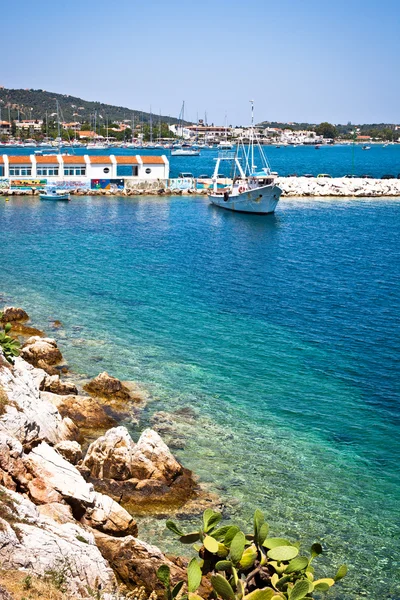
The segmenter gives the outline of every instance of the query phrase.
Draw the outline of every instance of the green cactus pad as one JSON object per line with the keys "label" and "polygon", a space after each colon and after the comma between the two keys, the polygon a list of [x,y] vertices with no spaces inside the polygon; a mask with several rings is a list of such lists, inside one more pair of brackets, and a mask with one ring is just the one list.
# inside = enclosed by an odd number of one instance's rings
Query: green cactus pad
{"label": "green cactus pad", "polygon": [[269,550],[267,554],[268,557],[279,562],[284,561],[290,561],[298,555],[298,549],[293,546],[278,546]]}

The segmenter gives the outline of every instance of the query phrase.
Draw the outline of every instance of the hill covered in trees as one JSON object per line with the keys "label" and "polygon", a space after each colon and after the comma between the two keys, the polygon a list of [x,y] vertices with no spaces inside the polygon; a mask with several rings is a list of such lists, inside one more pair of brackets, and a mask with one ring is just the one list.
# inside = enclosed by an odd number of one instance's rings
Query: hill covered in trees
{"label": "hill covered in trees", "polygon": [[[54,118],[57,112],[57,100],[60,108],[60,119],[66,122],[89,122],[91,118],[96,113],[99,120],[112,122],[135,119],[135,122],[149,123],[151,113],[135,110],[131,108],[84,100],[80,98],[65,94],[59,94],[42,90],[24,89],[14,89],[0,88],[0,99],[1,119],[6,120],[17,120],[19,115],[21,119],[45,119],[47,114],[48,118]],[[162,122],[176,123],[178,119],[165,116],[161,116]],[[153,115],[153,121],[159,120],[159,115]]]}

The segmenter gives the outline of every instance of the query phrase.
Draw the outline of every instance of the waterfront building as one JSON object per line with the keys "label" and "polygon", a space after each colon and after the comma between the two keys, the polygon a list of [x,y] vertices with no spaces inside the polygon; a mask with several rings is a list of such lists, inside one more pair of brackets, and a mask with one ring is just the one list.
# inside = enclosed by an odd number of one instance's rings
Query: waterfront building
{"label": "waterfront building", "polygon": [[121,179],[130,181],[141,180],[165,180],[169,178],[169,162],[166,156],[148,156],[132,155],[128,156],[108,155],[85,155],[81,156],[56,154],[48,155],[19,155],[13,156],[4,154],[0,156],[0,176],[10,180],[11,185],[14,179],[20,180],[26,178],[32,180],[45,178],[48,183],[58,183],[74,181],[84,183],[93,181]]}

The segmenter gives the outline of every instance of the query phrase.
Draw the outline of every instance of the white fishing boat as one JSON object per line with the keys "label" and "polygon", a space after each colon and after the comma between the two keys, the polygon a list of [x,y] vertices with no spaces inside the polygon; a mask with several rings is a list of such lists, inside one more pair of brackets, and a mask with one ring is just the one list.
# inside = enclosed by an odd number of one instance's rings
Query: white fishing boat
{"label": "white fishing boat", "polygon": [[228,141],[220,141],[217,147],[220,150],[231,150],[234,148],[234,144]]}
{"label": "white fishing boat", "polygon": [[63,191],[56,188],[45,188],[41,194],[40,195],[40,199],[42,200],[57,201],[69,201],[71,196],[67,193]]}
{"label": "white fishing boat", "polygon": [[171,156],[199,156],[200,154],[200,150],[192,147],[191,145],[187,144],[182,144],[181,148],[172,149],[171,152]]}
{"label": "white fishing boat", "polygon": [[[272,173],[268,162],[254,129],[254,114],[253,101],[251,101],[252,113],[249,144],[246,148],[242,139],[238,145],[236,152],[220,152],[216,161],[213,178],[213,190],[208,196],[212,204],[231,211],[264,215],[274,213],[282,191],[275,181],[275,173]],[[218,188],[218,175],[222,161],[229,161],[232,165],[232,184],[222,188]],[[262,165],[259,169],[254,163],[255,157],[253,152],[256,147]]]}

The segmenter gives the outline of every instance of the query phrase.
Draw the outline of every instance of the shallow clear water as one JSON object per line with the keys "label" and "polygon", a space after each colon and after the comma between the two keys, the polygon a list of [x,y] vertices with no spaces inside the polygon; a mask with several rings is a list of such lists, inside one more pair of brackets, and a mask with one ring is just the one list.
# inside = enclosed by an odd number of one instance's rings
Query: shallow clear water
{"label": "shallow clear water", "polygon": [[[226,515],[245,523],[257,506],[266,512],[272,532],[302,539],[306,544],[319,540],[327,550],[321,570],[328,575],[336,564],[347,561],[352,571],[331,598],[399,599],[399,377],[399,345],[400,255],[398,240],[400,200],[281,200],[276,216],[260,217],[235,214],[210,206],[205,198],[75,198],[67,205],[23,199],[0,200],[0,223],[3,243],[0,288],[8,300],[26,307],[35,324],[50,331],[49,318],[61,319],[65,328],[54,332],[71,367],[92,377],[104,369],[123,379],[140,381],[152,394],[139,428],[146,426],[156,410],[172,411],[191,405],[198,413],[193,423],[178,419],[176,434],[187,439],[185,448],[176,452],[182,462],[196,472],[226,503]],[[162,520],[146,520],[142,525],[142,535],[169,549],[171,540]]]}

